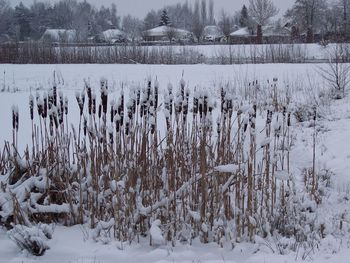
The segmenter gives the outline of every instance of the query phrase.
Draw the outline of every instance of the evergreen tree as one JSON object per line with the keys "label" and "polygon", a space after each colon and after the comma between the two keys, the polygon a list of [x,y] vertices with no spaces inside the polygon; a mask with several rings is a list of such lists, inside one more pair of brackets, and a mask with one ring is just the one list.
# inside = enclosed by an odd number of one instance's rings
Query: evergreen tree
{"label": "evergreen tree", "polygon": [[262,27],[259,23],[257,26],[257,31],[256,44],[262,44],[263,42],[263,36]]}
{"label": "evergreen tree", "polygon": [[159,25],[160,26],[170,26],[171,24],[168,14],[166,9],[165,8],[162,12],[161,19]]}
{"label": "evergreen tree", "polygon": [[247,7],[244,4],[243,6],[240,14],[239,23],[240,27],[248,27],[249,22],[248,11]]}
{"label": "evergreen tree", "polygon": [[30,37],[31,31],[31,25],[30,27],[31,18],[30,11],[26,6],[25,7],[21,1],[20,4],[15,7],[15,17],[18,27],[18,36],[21,41],[25,40],[25,38]]}

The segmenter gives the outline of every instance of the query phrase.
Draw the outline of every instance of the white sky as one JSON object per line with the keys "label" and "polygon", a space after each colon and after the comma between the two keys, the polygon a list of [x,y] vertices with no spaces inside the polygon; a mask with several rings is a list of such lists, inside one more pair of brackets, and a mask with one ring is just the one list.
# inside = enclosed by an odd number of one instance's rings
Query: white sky
{"label": "white sky", "polygon": [[[146,15],[149,10],[154,9],[162,8],[163,6],[186,1],[192,5],[196,0],[86,0],[89,2],[97,6],[104,5],[108,6],[114,3],[117,5],[119,15],[125,15],[129,13],[134,16],[142,18]],[[241,9],[242,5],[245,4],[248,6],[250,0],[214,0],[214,4],[217,15],[221,9],[225,9],[228,13],[232,13],[232,14],[236,11]],[[280,16],[284,14],[285,10],[290,7],[291,7],[295,0],[273,0],[278,8],[280,9]],[[10,0],[11,5],[15,5],[22,1],[26,5],[30,4],[35,0]],[[47,2],[54,2],[57,0],[47,0]]]}

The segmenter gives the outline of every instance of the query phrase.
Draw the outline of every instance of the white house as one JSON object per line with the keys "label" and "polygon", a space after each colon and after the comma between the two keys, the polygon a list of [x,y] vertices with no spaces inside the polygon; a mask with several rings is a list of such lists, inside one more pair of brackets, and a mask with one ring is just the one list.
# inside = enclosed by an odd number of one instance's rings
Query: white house
{"label": "white house", "polygon": [[190,32],[186,30],[165,26],[160,26],[143,32],[143,36],[144,40],[149,42],[160,41],[191,41],[193,38],[193,34]]}
{"label": "white house", "polygon": [[110,30],[103,31],[99,36],[99,41],[103,42],[112,43],[116,43],[125,42],[126,40],[126,33],[118,29],[108,29]]}
{"label": "white house", "polygon": [[77,35],[76,30],[58,29],[47,29],[44,33],[41,38],[41,41],[48,42],[68,43],[73,43],[77,41]]}

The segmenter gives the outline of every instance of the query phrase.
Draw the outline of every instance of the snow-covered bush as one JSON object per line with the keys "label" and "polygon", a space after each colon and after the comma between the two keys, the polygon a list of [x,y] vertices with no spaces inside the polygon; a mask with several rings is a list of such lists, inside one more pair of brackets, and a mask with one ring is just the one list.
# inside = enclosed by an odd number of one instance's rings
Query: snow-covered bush
{"label": "snow-covered bush", "polygon": [[33,255],[38,256],[42,256],[49,247],[48,240],[52,238],[53,230],[51,226],[44,224],[37,224],[39,225],[29,227],[24,225],[14,225],[12,229],[8,231],[8,235],[10,239],[14,241],[21,250],[26,250]]}

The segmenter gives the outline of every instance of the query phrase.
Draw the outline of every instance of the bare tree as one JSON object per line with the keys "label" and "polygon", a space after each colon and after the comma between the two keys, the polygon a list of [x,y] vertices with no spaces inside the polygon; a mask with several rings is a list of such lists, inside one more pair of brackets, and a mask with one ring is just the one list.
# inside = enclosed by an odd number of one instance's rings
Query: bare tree
{"label": "bare tree", "polygon": [[206,4],[206,0],[202,0],[201,5],[201,18],[203,25],[206,25],[207,23],[207,11]]}
{"label": "bare tree", "polygon": [[339,0],[339,4],[341,9],[342,9],[342,25],[343,35],[347,40],[350,36],[350,24],[349,16],[350,10],[350,0]]}
{"label": "bare tree", "polygon": [[226,37],[228,38],[231,32],[232,25],[233,23],[233,19],[228,15],[226,11],[222,9],[221,12],[219,23],[219,26]]}
{"label": "bare tree", "polygon": [[333,47],[331,47],[328,53],[329,59],[326,67],[317,67],[317,71],[320,75],[328,84],[333,90],[333,98],[339,99],[345,97],[346,90],[349,88],[350,82],[350,68],[349,64],[343,62],[347,62],[346,54],[346,50],[344,50],[348,47],[342,44],[340,45],[336,45]]}
{"label": "bare tree", "polygon": [[194,11],[192,25],[192,31],[197,39],[198,43],[200,41],[202,36],[204,27],[201,21],[200,16],[200,7],[199,2],[198,0],[195,2]]}
{"label": "bare tree", "polygon": [[292,21],[293,25],[298,27],[301,32],[307,32],[307,38],[308,42],[312,42],[314,32],[320,29],[324,26],[324,21],[326,17],[327,8],[327,4],[325,0],[296,0],[292,8],[286,11],[285,17],[286,17]]}
{"label": "bare tree", "polygon": [[168,38],[170,43],[177,37],[177,32],[175,28],[173,27],[168,27],[166,31],[166,34]]}
{"label": "bare tree", "polygon": [[278,14],[279,10],[275,7],[274,3],[270,0],[249,0],[249,13],[255,22],[260,25],[263,26],[267,24],[270,18],[271,18]]}
{"label": "bare tree", "polygon": [[11,13],[12,11],[10,7],[9,1],[5,0],[0,0],[0,34],[6,32],[4,33],[8,33],[11,21]]}
{"label": "bare tree", "polygon": [[143,26],[143,22],[137,18],[136,17],[132,17],[129,13],[129,15],[125,16],[122,21],[122,29],[127,35],[129,39],[133,42],[139,37],[141,37],[142,28]]}
{"label": "bare tree", "polygon": [[215,23],[214,14],[214,1],[212,0],[209,1],[208,12],[209,20],[209,24],[212,25]]}

